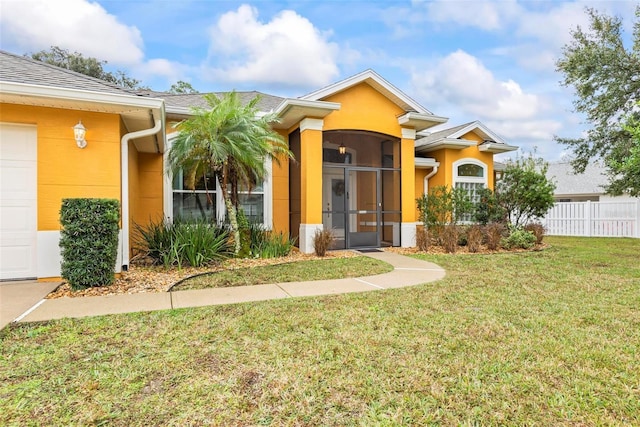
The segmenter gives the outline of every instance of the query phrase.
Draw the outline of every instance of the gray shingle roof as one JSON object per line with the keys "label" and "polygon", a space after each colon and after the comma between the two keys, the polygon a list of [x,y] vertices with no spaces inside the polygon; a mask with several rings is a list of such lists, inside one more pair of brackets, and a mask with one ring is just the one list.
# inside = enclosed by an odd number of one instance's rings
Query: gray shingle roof
{"label": "gray shingle roof", "polygon": [[552,180],[557,184],[555,195],[604,194],[605,192],[603,187],[608,183],[608,179],[604,167],[597,163],[590,163],[583,174],[576,175],[573,171],[573,168],[570,163],[550,163],[547,172],[547,178]]}
{"label": "gray shingle roof", "polygon": [[[164,99],[167,108],[175,107],[186,108],[197,107],[204,108],[208,107],[202,93],[192,94],[174,94],[166,92],[160,92],[145,90],[140,90],[136,92],[141,95]],[[259,95],[261,98],[258,104],[259,111],[269,111],[275,108],[285,99],[277,96],[270,95],[255,91],[248,91],[240,92],[239,90],[238,94],[242,103],[246,104],[252,99]],[[220,96],[226,92],[214,92],[215,95]]]}
{"label": "gray shingle roof", "polygon": [[117,85],[79,73],[70,70],[47,64],[43,62],[26,57],[0,50],[0,81],[7,82],[29,84],[51,87],[74,89],[128,95],[136,95],[135,91],[126,89]]}
{"label": "gray shingle roof", "polygon": [[442,138],[446,138],[464,128],[475,122],[469,122],[464,124],[434,132],[424,137],[420,138],[416,140],[416,146],[420,146],[425,145],[438,140]]}

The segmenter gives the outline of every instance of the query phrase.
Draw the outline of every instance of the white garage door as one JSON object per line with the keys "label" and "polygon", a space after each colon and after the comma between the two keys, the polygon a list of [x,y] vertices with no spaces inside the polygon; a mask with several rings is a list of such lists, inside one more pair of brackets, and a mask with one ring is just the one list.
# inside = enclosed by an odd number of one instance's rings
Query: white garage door
{"label": "white garage door", "polygon": [[35,278],[37,274],[37,254],[36,250],[37,236],[37,136],[35,127],[31,126],[0,123],[0,279],[16,279]]}

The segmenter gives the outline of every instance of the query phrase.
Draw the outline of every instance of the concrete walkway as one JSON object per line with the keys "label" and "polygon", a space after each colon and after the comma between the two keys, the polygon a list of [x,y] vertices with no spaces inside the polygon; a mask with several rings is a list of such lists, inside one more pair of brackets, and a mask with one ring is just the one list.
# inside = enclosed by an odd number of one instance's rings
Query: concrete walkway
{"label": "concrete walkway", "polygon": [[[294,297],[328,295],[389,289],[416,285],[442,279],[445,275],[445,271],[435,264],[390,252],[374,252],[362,254],[388,263],[394,266],[394,270],[388,273],[366,277],[273,284],[196,290],[176,291],[164,293],[145,293],[75,298],[43,299],[35,300],[32,307],[15,316],[16,322],[34,322],[69,317],[73,318],[134,312],[161,310],[261,301]],[[4,310],[5,301],[4,294],[1,305]]]}

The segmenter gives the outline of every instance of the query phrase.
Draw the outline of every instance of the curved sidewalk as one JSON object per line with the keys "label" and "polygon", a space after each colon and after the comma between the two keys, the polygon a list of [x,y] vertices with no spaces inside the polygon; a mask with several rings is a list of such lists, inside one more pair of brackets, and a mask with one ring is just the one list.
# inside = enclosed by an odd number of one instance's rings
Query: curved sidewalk
{"label": "curved sidewalk", "polygon": [[29,322],[50,320],[68,317],[73,318],[134,312],[162,310],[280,299],[294,297],[327,295],[370,291],[406,287],[430,282],[441,279],[445,276],[445,270],[435,264],[390,252],[373,252],[362,254],[391,264],[395,268],[391,272],[378,275],[353,278],[247,286],[178,291],[159,293],[146,293],[75,298],[43,299],[13,321],[16,322]]}

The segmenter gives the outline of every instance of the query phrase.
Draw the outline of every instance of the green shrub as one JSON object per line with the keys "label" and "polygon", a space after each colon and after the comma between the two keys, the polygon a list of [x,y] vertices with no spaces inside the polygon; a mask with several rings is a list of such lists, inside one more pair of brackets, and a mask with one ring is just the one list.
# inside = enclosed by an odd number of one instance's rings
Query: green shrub
{"label": "green shrub", "polygon": [[475,253],[479,251],[481,247],[483,239],[483,234],[481,226],[477,225],[473,225],[467,229],[467,245],[469,252]]}
{"label": "green shrub", "polygon": [[291,251],[295,245],[295,238],[290,238],[286,233],[277,233],[265,229],[263,225],[259,223],[248,223],[245,229],[246,236],[249,247],[248,256],[259,258],[273,258],[287,256]]}
{"label": "green shrub", "polygon": [[256,247],[252,247],[252,253],[259,258],[272,258],[288,256],[295,245],[295,238],[291,238],[287,235],[283,233],[277,233],[269,231],[264,233],[264,239],[260,245]]}
{"label": "green shrub", "polygon": [[523,229],[524,228],[511,228],[509,235],[501,240],[501,244],[503,248],[508,249],[520,248],[523,249],[530,249],[535,245],[536,239],[535,235],[531,232]]}
{"label": "green shrub", "polygon": [[313,244],[315,253],[317,256],[324,257],[327,251],[332,245],[335,239],[334,232],[330,229],[324,229],[320,230],[316,230],[313,239]]}
{"label": "green shrub", "polygon": [[491,189],[485,188],[476,190],[479,200],[475,205],[472,217],[474,221],[482,225],[486,225],[490,223],[499,222],[505,223],[506,221],[504,209],[498,204],[498,200],[495,193]]}
{"label": "green shrub", "polygon": [[543,240],[546,231],[544,226],[540,223],[528,223],[524,228],[524,229],[533,233],[536,238],[536,244],[541,244]]}
{"label": "green shrub", "polygon": [[498,203],[505,212],[505,217],[516,227],[520,227],[532,220],[543,217],[555,203],[553,196],[556,186],[546,175],[548,164],[541,159],[535,157],[535,152],[526,157],[518,158],[514,161],[508,161],[502,178],[496,182],[495,192]]}
{"label": "green shrub", "polygon": [[227,258],[230,254],[229,233],[227,229],[203,220],[192,220],[188,221],[177,219],[172,223],[164,219],[157,222],[152,221],[146,226],[134,224],[137,234],[136,242],[137,248],[151,258],[155,264],[162,264],[166,269],[176,265],[180,268],[184,265],[199,267]]}
{"label": "green shrub", "polygon": [[143,253],[150,258],[156,264],[161,264],[168,268],[177,262],[175,247],[175,241],[174,224],[163,219],[157,222],[151,221],[145,226],[134,223],[135,236],[134,241],[135,248]]}
{"label": "green shrub", "polygon": [[[451,188],[447,186],[438,186],[430,189],[428,194],[423,194],[420,198],[416,199],[417,206],[419,213],[419,219],[429,230],[430,234],[438,244],[444,245],[443,235],[446,231],[446,225],[456,225],[466,217],[473,212],[474,206],[469,197],[467,191],[461,188]],[[450,238],[451,232],[448,232],[449,236]]]}
{"label": "green shrub", "polygon": [[197,221],[193,222],[181,222],[174,228],[176,240],[174,248],[178,255],[178,264],[187,263],[194,267],[199,267],[219,261],[226,258],[230,252],[230,248],[228,244],[229,238],[228,232],[224,229],[205,221]]}
{"label": "green shrub", "polygon": [[78,198],[74,199],[63,199],[60,211],[61,235],[60,244],[62,259],[61,274],[74,290],[97,286],[105,286],[113,283],[118,247],[118,235],[120,215],[120,205],[118,200],[112,199],[99,199]]}

